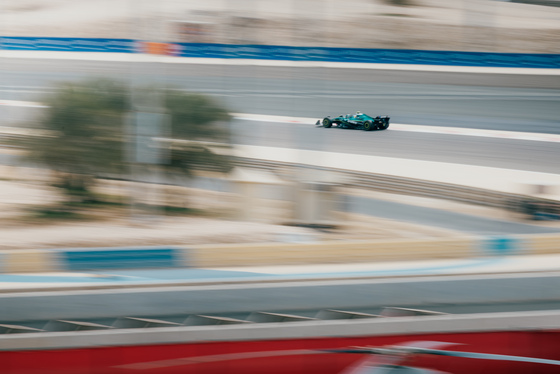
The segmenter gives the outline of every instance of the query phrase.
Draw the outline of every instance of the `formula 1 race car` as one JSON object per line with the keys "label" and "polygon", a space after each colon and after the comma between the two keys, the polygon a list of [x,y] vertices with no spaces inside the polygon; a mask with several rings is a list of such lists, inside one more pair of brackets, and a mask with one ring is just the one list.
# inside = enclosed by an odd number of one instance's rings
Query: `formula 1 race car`
{"label": "formula 1 race car", "polygon": [[333,118],[329,116],[325,117],[322,121],[318,120],[316,123],[317,126],[321,125],[326,128],[329,128],[335,125],[340,128],[347,129],[361,129],[366,131],[379,130],[383,130],[388,129],[390,117],[385,115],[373,117],[362,113],[358,111],[355,115],[343,115]]}

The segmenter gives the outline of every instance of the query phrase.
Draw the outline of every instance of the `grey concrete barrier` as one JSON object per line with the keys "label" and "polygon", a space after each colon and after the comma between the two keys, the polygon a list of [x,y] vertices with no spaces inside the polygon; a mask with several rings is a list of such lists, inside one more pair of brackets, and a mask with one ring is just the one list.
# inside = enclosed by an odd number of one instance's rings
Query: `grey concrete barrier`
{"label": "grey concrete barrier", "polygon": [[196,285],[171,287],[129,288],[84,291],[8,293],[0,295],[0,321],[42,320],[82,318],[99,318],[119,316],[156,316],[178,314],[208,314],[225,312],[272,311],[311,309],[338,309],[349,310],[384,306],[424,308],[429,305],[456,305],[489,303],[544,302],[560,300],[560,272],[540,274],[511,274],[495,275],[406,277],[389,279],[326,280],[285,282],[281,280],[264,282],[257,280],[253,283]]}

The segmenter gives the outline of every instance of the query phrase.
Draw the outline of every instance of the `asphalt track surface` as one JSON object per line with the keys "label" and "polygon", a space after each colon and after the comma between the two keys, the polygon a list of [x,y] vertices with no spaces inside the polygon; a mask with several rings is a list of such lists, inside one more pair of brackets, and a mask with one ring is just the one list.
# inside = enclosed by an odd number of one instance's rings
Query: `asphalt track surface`
{"label": "asphalt track surface", "polygon": [[[180,89],[210,94],[236,112],[319,118],[359,110],[371,114],[389,114],[395,123],[560,134],[560,76],[449,73],[381,70],[272,67],[252,66],[176,65],[147,64],[137,67],[127,63],[84,61],[5,59],[0,62],[0,98],[10,100],[37,100],[40,94],[47,92],[53,82],[80,79],[93,75],[130,79],[138,82],[162,79]],[[554,143],[394,131],[370,132],[316,128],[312,124],[304,125],[236,120],[232,123],[236,143],[404,158],[509,168],[560,174],[560,147]],[[380,216],[408,216],[409,220],[427,224],[432,219],[436,226],[444,222],[453,222],[453,227],[479,233],[494,233],[547,232],[541,228],[496,220],[464,217],[423,208],[365,199],[352,204]],[[102,283],[116,281],[168,281],[174,276],[168,268],[158,273],[101,274],[85,275],[72,279],[55,275],[30,276],[2,275],[5,283]],[[446,306],[440,311],[458,313],[484,310],[555,309],[559,306],[554,302],[499,306],[495,304],[472,306],[470,310]],[[443,269],[428,268],[404,269],[369,269],[368,276],[389,276],[464,271],[461,264],[453,264]],[[175,274],[178,278],[187,277],[201,281],[218,277],[234,279],[256,275],[236,271],[203,269],[192,269],[190,274]],[[26,118],[30,109],[0,107],[3,118],[18,119]],[[490,262],[475,260],[467,265],[484,269]],[[339,278],[340,271],[329,274]]]}
{"label": "asphalt track surface", "polygon": [[8,58],[0,61],[0,74],[4,99],[31,97],[54,82],[80,79],[90,76],[107,76],[130,80],[138,83],[164,81],[178,88],[209,94],[221,99],[232,111],[237,112],[313,117],[351,113],[357,110],[373,114],[390,114],[394,122],[441,126],[453,126],[531,132],[560,133],[560,76],[456,73],[445,72],[377,70],[342,68],[214,65],[147,63],[133,65],[129,62],[80,61]]}
{"label": "asphalt track surface", "polygon": [[[258,66],[143,63],[95,61],[5,58],[0,61],[0,98],[6,100],[38,100],[55,82],[77,80],[92,76],[107,76],[126,80],[139,84],[156,81],[164,81],[178,89],[199,92],[211,95],[235,112],[318,118],[361,110],[369,114],[389,114],[393,123],[560,134],[560,75],[521,75],[488,73],[480,74],[470,73],[339,68]],[[319,128],[282,123],[268,123],[237,120],[232,124],[236,143],[295,148],[497,167],[560,174],[560,147],[555,143],[408,132],[370,132]],[[39,109],[0,106],[0,114],[4,119],[3,124],[18,122],[38,113]]]}
{"label": "asphalt track surface", "polygon": [[442,210],[426,207],[412,206],[405,204],[355,196],[347,196],[348,202],[349,210],[354,213],[370,215],[377,217],[452,230],[478,235],[513,235],[536,234],[559,233],[560,228],[546,227],[502,219],[488,218],[466,214],[459,212]]}
{"label": "asphalt track surface", "polygon": [[[389,114],[393,122],[410,124],[559,134],[560,127],[560,76],[523,75],[488,73],[479,74],[471,73],[339,68],[177,64],[148,63],[135,64],[120,62],[8,58],[0,60],[0,98],[7,100],[39,100],[41,94],[49,92],[54,82],[82,79],[91,76],[109,76],[140,84],[147,82],[164,81],[178,89],[207,93],[237,112],[318,118],[328,114],[337,114],[361,110],[370,114]],[[391,157],[543,172],[560,174],[560,148],[557,143],[550,142],[397,131],[365,132],[357,130],[327,129],[309,124],[237,120],[231,122],[234,143]],[[353,211],[394,219],[400,219],[479,234],[544,233],[558,230],[500,220],[493,220],[395,203],[352,197],[348,201]],[[38,109],[0,106],[4,119],[21,120],[37,113]],[[15,163],[8,156],[2,155],[3,163]]]}
{"label": "asphalt track surface", "polygon": [[237,120],[232,123],[234,136],[234,143],[285,148],[294,148],[329,152],[359,154],[366,155],[472,165],[540,172],[556,174],[560,173],[560,147],[558,143],[548,142],[464,136],[460,135],[434,134],[403,131],[391,131],[391,127],[385,131],[366,132],[359,130],[349,130],[334,128],[327,129],[309,124],[271,123]]}
{"label": "asphalt track surface", "polygon": [[[276,123],[241,120],[233,120],[231,124],[233,143],[238,144],[301,149],[341,153],[409,159],[501,168],[556,174],[560,174],[560,147],[558,143],[550,142],[468,136],[397,131],[366,132],[358,130],[327,129],[310,124]],[[0,154],[0,164],[16,164],[16,158],[7,154]]]}

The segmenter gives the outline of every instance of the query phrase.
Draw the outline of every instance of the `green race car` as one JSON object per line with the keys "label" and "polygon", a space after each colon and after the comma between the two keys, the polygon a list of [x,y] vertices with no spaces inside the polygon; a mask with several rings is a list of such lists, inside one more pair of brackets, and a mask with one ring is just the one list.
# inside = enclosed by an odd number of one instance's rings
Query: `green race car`
{"label": "green race car", "polygon": [[358,111],[355,115],[342,115],[332,118],[328,116],[323,119],[316,122],[316,125],[321,125],[326,128],[329,128],[335,125],[340,128],[347,129],[361,129],[366,131],[379,130],[384,130],[388,128],[390,117],[385,115],[373,117]]}

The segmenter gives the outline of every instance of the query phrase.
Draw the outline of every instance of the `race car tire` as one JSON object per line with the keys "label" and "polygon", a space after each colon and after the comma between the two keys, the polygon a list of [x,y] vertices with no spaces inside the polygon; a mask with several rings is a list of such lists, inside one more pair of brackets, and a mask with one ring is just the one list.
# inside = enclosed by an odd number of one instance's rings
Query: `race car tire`
{"label": "race car tire", "polygon": [[368,131],[372,131],[374,128],[374,126],[372,122],[370,121],[365,121],[363,124],[363,130]]}
{"label": "race car tire", "polygon": [[328,118],[324,118],[322,121],[322,123],[323,127],[328,128],[332,127],[332,121]]}
{"label": "race car tire", "polygon": [[388,128],[389,126],[389,125],[388,121],[385,121],[383,120],[378,123],[377,128],[379,130],[384,130]]}

